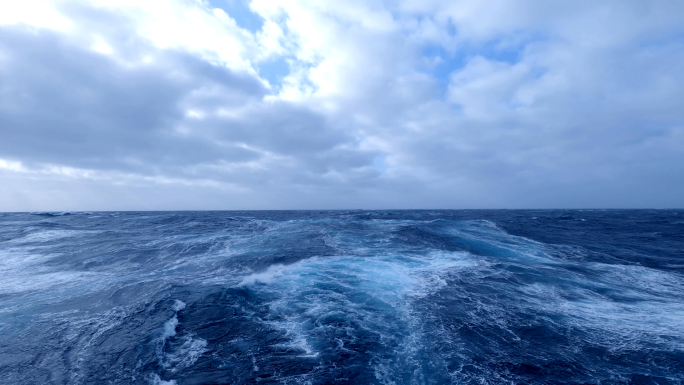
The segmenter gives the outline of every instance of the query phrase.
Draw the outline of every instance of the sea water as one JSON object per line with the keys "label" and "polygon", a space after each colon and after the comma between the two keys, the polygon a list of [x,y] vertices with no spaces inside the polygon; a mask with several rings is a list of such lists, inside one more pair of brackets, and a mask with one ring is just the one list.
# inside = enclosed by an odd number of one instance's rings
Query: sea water
{"label": "sea water", "polygon": [[476,211],[311,211],[17,213],[0,214],[0,384],[622,384],[684,384],[684,210]]}

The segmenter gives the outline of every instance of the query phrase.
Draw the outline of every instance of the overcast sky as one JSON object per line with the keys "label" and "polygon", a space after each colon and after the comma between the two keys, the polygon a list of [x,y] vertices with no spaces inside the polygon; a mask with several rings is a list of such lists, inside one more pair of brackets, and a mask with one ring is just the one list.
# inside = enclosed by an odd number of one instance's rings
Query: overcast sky
{"label": "overcast sky", "polygon": [[412,0],[397,1],[243,0],[95,0],[69,1],[16,0],[0,2],[0,211],[78,210],[471,208],[547,208],[684,207],[684,1]]}

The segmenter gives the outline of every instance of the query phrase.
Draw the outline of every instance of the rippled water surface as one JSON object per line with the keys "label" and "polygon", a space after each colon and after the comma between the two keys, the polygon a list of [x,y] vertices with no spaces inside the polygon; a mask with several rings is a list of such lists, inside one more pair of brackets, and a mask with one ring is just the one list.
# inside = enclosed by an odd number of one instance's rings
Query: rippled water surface
{"label": "rippled water surface", "polygon": [[684,384],[684,211],[411,211],[67,213],[0,214],[0,383],[5,384],[564,384]]}

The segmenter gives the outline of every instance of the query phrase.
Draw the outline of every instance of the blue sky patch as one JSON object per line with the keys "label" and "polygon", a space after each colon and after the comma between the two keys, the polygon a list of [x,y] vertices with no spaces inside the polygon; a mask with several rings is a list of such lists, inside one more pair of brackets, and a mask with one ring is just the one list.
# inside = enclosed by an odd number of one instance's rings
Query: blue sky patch
{"label": "blue sky patch", "polygon": [[257,32],[262,28],[264,21],[260,16],[251,11],[245,0],[208,0],[209,4],[214,8],[218,8],[222,10],[235,20],[238,26],[252,32]]}
{"label": "blue sky patch", "polygon": [[277,87],[282,83],[283,78],[287,76],[290,72],[289,64],[286,59],[281,57],[276,59],[261,62],[256,65],[260,76],[265,79],[268,80],[271,85]]}
{"label": "blue sky patch", "polygon": [[511,64],[514,64],[520,61],[527,45],[535,41],[541,40],[540,36],[521,36],[517,41],[494,39],[481,44],[462,44],[454,51],[450,51],[439,45],[430,45],[422,48],[422,55],[428,62],[433,63],[437,61],[436,65],[428,66],[426,72],[432,75],[441,83],[448,84],[450,75],[454,72],[463,69],[473,57],[480,56],[489,60]]}
{"label": "blue sky patch", "polygon": [[386,157],[385,155],[381,155],[375,157],[372,164],[373,167],[382,173],[385,173],[389,167],[386,161]]}

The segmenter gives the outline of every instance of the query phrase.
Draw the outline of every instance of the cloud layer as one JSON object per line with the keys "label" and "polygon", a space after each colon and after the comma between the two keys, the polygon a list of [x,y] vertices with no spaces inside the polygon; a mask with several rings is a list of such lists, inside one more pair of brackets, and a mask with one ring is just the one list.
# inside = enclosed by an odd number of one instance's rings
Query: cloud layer
{"label": "cloud layer", "polygon": [[366,208],[683,207],[684,199],[684,4],[667,1],[550,2],[538,0],[457,2],[425,1],[323,3],[316,1],[171,0],[140,2],[119,2],[55,0],[0,4],[0,210]]}

